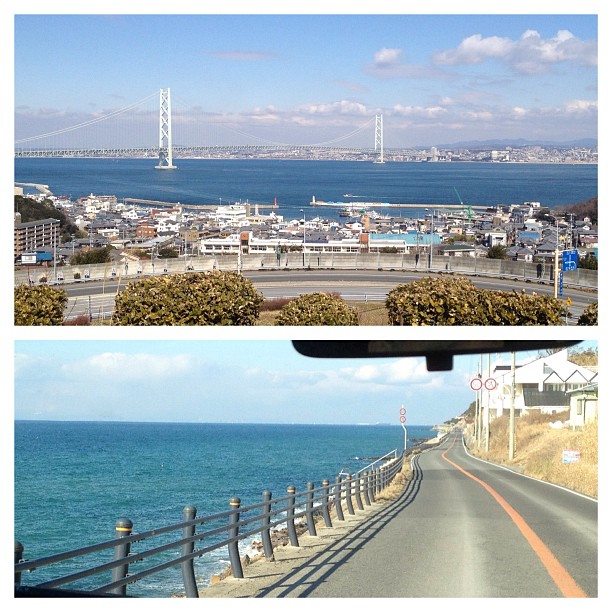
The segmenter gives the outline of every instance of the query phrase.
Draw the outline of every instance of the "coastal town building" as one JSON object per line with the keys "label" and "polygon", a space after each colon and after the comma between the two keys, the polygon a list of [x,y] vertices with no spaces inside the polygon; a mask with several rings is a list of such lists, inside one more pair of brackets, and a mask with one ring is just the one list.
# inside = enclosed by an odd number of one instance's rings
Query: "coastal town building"
{"label": "coastal town building", "polygon": [[60,220],[49,218],[38,221],[22,222],[20,213],[16,213],[14,227],[14,257],[16,262],[23,254],[34,253],[39,250],[46,250],[51,251],[58,247]]}
{"label": "coastal town building", "polygon": [[569,397],[570,409],[570,415],[569,424],[572,429],[581,429],[587,424],[596,420],[598,415],[598,385],[596,382],[568,391],[567,393]]}
{"label": "coastal town building", "polygon": [[[552,415],[568,410],[573,399],[575,406],[581,394],[573,396],[577,392],[583,392],[586,387],[597,387],[598,374],[596,370],[577,365],[568,359],[568,350],[564,349],[555,353],[541,357],[523,364],[517,364],[513,371],[510,363],[500,363],[495,366],[491,374],[491,379],[495,382],[494,389],[486,392],[486,397],[482,399],[488,406],[489,418],[493,419],[509,413],[513,404],[517,415],[524,415],[535,411]],[[592,404],[589,408],[589,419],[595,414]],[[512,395],[514,390],[514,400]]]}
{"label": "coastal town building", "polygon": [[335,211],[340,220],[317,214],[308,219],[304,210],[301,218],[287,219],[275,208],[262,215],[257,204],[239,203],[190,209],[179,204],[163,207],[117,201],[117,197],[91,195],[74,201],[47,194],[35,194],[27,197],[50,200],[67,215],[88,238],[75,239],[62,245],[57,244],[59,222],[52,219],[25,224],[15,219],[15,260],[18,264],[21,253],[36,250],[56,251],[58,258],[67,260],[74,251],[111,243],[117,249],[143,248],[158,236],[180,255],[213,255],[220,253],[258,254],[300,251],[305,254],[342,253],[397,253],[420,258],[430,256],[465,257],[474,258],[487,257],[489,249],[494,246],[506,247],[506,258],[518,261],[551,263],[557,249],[576,248],[581,256],[597,252],[598,234],[588,219],[556,220],[555,224],[538,217],[541,207],[538,202],[494,206],[482,211],[436,209],[425,213],[423,218],[393,217],[362,205],[346,213]]}

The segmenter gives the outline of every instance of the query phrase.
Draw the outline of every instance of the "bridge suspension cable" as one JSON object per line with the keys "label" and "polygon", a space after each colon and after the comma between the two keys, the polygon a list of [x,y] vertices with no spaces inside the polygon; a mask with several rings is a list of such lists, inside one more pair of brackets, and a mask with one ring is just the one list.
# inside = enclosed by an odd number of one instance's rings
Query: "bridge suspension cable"
{"label": "bridge suspension cable", "polygon": [[[283,142],[254,133],[268,124],[261,124],[250,131],[242,129],[238,121],[233,122],[231,116],[203,111],[201,106],[188,104],[178,99],[180,112],[176,112],[176,96],[171,115],[170,110],[169,89],[152,93],[141,100],[124,107],[70,126],[36,135],[15,139],[15,154],[20,157],[47,156],[87,156],[100,154],[107,155],[113,151],[121,151],[121,156],[130,150],[138,156],[150,156],[157,148],[159,153],[166,148],[171,155],[172,139],[175,150],[186,151],[214,147],[253,146],[285,148],[296,148],[347,146],[346,141],[370,128],[374,117],[346,133],[315,143],[302,143],[303,138],[294,138],[292,142]],[[150,108],[131,112],[158,97],[162,95],[157,114]],[[159,137],[166,140],[158,148],[154,144],[155,125],[159,116]],[[170,141],[170,127],[173,114],[174,136]],[[111,130],[106,122],[114,118],[118,119]],[[287,134],[296,125],[290,122],[287,126]],[[43,147],[40,143],[46,139],[47,143]],[[172,167],[171,159],[165,166]],[[363,145],[356,145],[360,149],[364,149]],[[162,98],[165,91],[167,98]],[[337,134],[336,125],[333,129]]]}
{"label": "bridge suspension cable", "polygon": [[119,115],[135,108],[154,97],[160,95],[157,93],[151,94],[139,101],[121,109],[116,110],[102,116],[96,117],[87,121],[58,130],[35,136],[15,140],[15,144],[19,144],[63,134],[95,124]]}
{"label": "bridge suspension cable", "polygon": [[[348,133],[326,141],[299,145],[289,142],[284,142],[268,139],[258,135],[244,131],[232,126],[229,121],[214,121],[214,126],[220,127],[228,132],[260,143],[264,145],[283,147],[302,146],[308,147],[329,146],[346,140],[368,128],[372,123],[376,119],[372,118]],[[194,108],[192,105],[174,95],[174,111],[176,112],[177,104],[187,111]]]}

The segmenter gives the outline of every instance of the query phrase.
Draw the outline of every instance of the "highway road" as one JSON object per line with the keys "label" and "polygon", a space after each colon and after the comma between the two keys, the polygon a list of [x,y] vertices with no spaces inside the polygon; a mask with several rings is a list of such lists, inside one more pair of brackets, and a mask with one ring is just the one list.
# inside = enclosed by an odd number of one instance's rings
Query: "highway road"
{"label": "highway road", "polygon": [[258,593],[256,597],[323,597],[328,598],[369,597],[577,598],[598,596],[598,503],[594,500],[477,459],[466,453],[459,432],[452,434],[438,447],[414,458],[414,478],[401,497],[293,572]]}
{"label": "highway road", "polygon": [[[384,301],[388,292],[398,285],[418,280],[429,275],[428,273],[397,271],[328,270],[284,270],[280,271],[267,271],[245,272],[244,276],[250,279],[261,293],[267,298],[295,297],[301,294],[321,291],[338,293],[348,301]],[[117,279],[106,281],[91,281],[76,283],[68,283],[63,286],[69,297],[68,312],[71,317],[90,312],[97,318],[101,312],[110,317],[114,304],[114,296],[118,290],[122,290],[131,279]],[[527,282],[502,278],[480,277],[467,277],[479,288],[508,291],[512,290],[534,292],[543,295],[554,295],[554,289],[550,284]],[[571,298],[572,302],[570,309],[574,323],[587,306],[598,299],[597,294],[565,287],[563,299]]]}

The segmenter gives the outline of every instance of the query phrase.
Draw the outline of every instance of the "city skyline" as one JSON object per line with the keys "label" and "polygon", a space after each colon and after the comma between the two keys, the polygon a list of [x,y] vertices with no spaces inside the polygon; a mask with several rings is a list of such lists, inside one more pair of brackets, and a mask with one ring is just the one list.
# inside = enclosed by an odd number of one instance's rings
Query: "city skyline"
{"label": "city skyline", "polygon": [[[453,370],[446,372],[427,372],[424,358],[316,359],[299,355],[288,340],[91,340],[18,340],[15,344],[15,419],[107,421],[344,424],[399,423],[399,408],[405,406],[408,425],[438,425],[465,412],[476,396],[469,383],[479,373],[482,358],[483,378],[488,370],[488,356],[472,355],[455,357]],[[507,354],[491,354],[491,369],[498,360],[508,365],[511,355]],[[538,352],[517,352],[517,364],[532,360]],[[597,347],[597,342],[584,341],[570,349],[575,352]]]}
{"label": "city skyline", "polygon": [[[25,138],[78,124],[125,107],[168,87],[172,89],[173,107],[203,114],[212,125],[230,126],[233,131],[279,143],[319,144],[364,126],[378,114],[384,115],[385,147],[420,146],[471,140],[519,139],[562,142],[597,137],[598,14],[358,14],[216,14],[127,15],[118,13],[102,15],[16,14],[14,34],[15,72],[15,139]],[[374,125],[362,137],[373,146]]]}

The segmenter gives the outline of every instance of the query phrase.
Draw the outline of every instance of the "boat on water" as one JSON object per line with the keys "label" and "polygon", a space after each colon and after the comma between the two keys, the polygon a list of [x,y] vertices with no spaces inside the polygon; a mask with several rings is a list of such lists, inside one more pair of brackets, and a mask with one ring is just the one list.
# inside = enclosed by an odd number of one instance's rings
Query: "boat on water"
{"label": "boat on water", "polygon": [[356,217],[364,214],[368,212],[368,207],[366,204],[358,203],[346,204],[343,209],[339,212],[339,216],[344,217]]}

